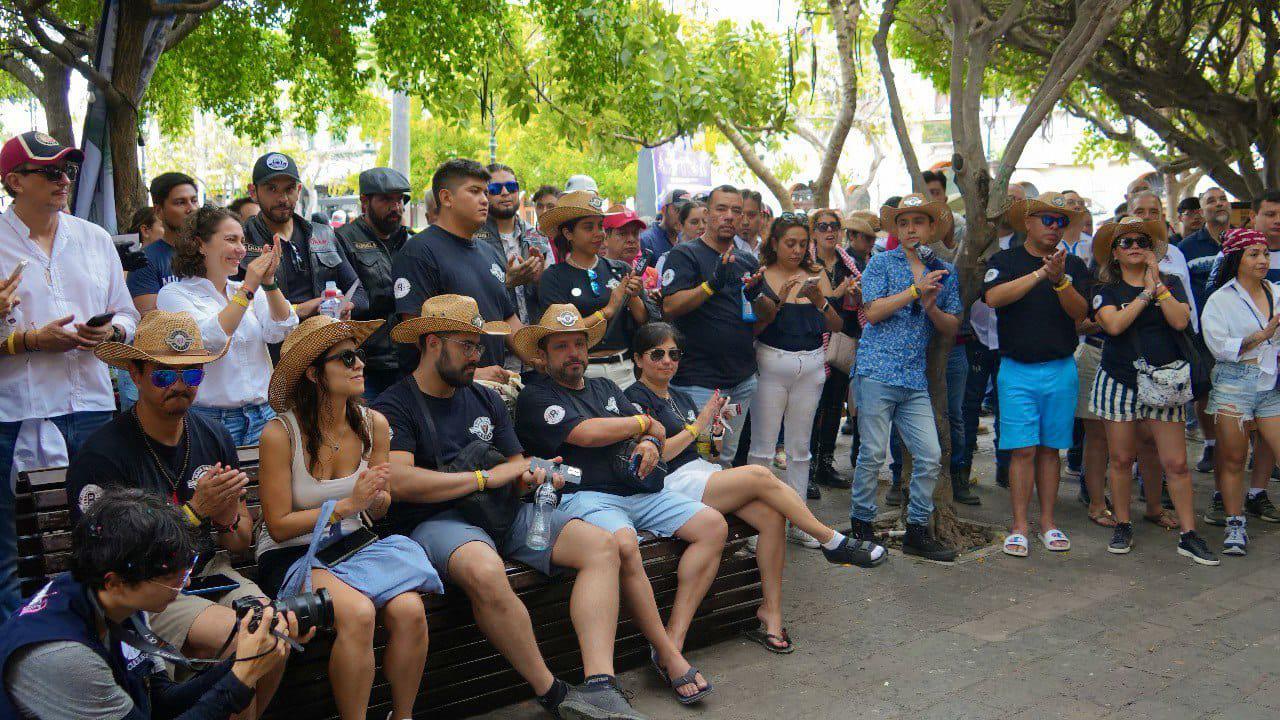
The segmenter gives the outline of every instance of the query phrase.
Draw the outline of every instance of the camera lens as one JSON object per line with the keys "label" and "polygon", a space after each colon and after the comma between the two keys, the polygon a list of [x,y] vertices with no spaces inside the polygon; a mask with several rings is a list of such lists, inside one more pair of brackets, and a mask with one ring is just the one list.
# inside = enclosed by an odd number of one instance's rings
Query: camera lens
{"label": "camera lens", "polygon": [[274,601],[273,606],[278,613],[293,612],[297,618],[299,634],[306,634],[313,627],[325,630],[331,630],[334,626],[333,606],[330,594],[326,589],[322,588],[313,593],[303,593],[288,599]]}

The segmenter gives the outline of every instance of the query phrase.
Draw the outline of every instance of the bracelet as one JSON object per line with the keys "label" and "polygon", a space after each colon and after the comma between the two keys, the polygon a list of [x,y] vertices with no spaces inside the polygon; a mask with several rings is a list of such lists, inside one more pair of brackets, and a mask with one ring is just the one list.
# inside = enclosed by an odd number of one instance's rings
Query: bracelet
{"label": "bracelet", "polygon": [[273,291],[278,289],[278,283],[272,283],[268,284],[264,283],[260,285],[261,289],[268,291]]}
{"label": "bracelet", "polygon": [[203,525],[204,521],[191,507],[189,503],[184,503],[181,507],[184,516],[189,524],[195,527],[199,527]]}
{"label": "bracelet", "polygon": [[31,331],[24,331],[21,336],[23,348],[24,352],[30,353],[32,350],[28,343],[28,337]]}
{"label": "bracelet", "polygon": [[239,291],[231,296],[231,301],[240,306],[244,308],[249,308],[249,300],[243,296]]}
{"label": "bracelet", "polygon": [[228,534],[233,533],[240,522],[241,516],[238,511],[233,521],[229,524],[225,526],[219,524],[211,520],[210,524],[215,534]]}
{"label": "bracelet", "polygon": [[1161,294],[1157,295],[1155,299],[1158,301],[1163,301],[1172,297],[1171,293],[1166,289]]}
{"label": "bracelet", "polygon": [[693,437],[697,438],[701,434],[701,430],[696,423],[689,423],[684,426],[684,429],[690,433]]}
{"label": "bracelet", "polygon": [[821,313],[825,314],[830,307],[831,307],[831,303],[829,301],[825,302],[823,307],[820,309],[820,313]]}
{"label": "bracelet", "polygon": [[483,472],[479,470],[475,470],[474,473],[477,483],[478,491],[483,492],[486,484]]}
{"label": "bracelet", "polygon": [[640,434],[644,434],[648,429],[648,424],[645,419],[645,416],[639,414],[632,416],[636,420],[640,427]]}
{"label": "bracelet", "polygon": [[[37,352],[41,351],[42,349],[39,343],[39,330],[33,330],[28,332],[33,335],[34,341],[30,349]],[[25,340],[25,334],[24,336],[24,342]]]}
{"label": "bracelet", "polygon": [[918,299],[920,296],[920,292],[918,287],[914,283],[909,286],[908,290],[910,294],[913,299]]}
{"label": "bracelet", "polygon": [[1153,295],[1145,290],[1140,293],[1138,297],[1150,303],[1154,300]]}
{"label": "bracelet", "polygon": [[15,334],[11,333],[8,337],[5,344],[7,354],[12,355],[16,354],[14,347]]}
{"label": "bracelet", "polygon": [[599,316],[600,320],[607,323],[608,321],[604,315],[602,310],[598,310],[591,315],[595,316]]}
{"label": "bracelet", "polygon": [[709,285],[705,280],[699,286],[709,297],[714,296],[715,292]]}
{"label": "bracelet", "polygon": [[1060,284],[1054,286],[1053,289],[1056,292],[1062,292],[1070,286],[1071,284],[1070,280],[1064,277]]}

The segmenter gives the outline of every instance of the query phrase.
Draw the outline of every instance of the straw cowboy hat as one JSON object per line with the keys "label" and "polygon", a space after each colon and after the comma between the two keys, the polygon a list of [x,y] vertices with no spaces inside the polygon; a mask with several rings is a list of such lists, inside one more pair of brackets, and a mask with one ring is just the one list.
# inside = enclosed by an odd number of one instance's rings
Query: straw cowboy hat
{"label": "straw cowboy hat", "polygon": [[585,217],[605,217],[604,202],[596,193],[588,191],[577,191],[564,194],[556,202],[555,206],[543,214],[538,221],[538,229],[545,237],[554,238],[560,225],[566,222]]}
{"label": "straw cowboy hat", "polygon": [[280,358],[270,378],[268,400],[273,409],[280,414],[288,410],[293,406],[294,390],[308,367],[335,345],[346,340],[353,340],[359,347],[384,324],[385,320],[353,321],[340,321],[324,315],[316,315],[305,320],[287,336],[281,347]]}
{"label": "straw cowboy hat", "polygon": [[864,217],[851,216],[845,218],[843,222],[844,229],[848,230],[874,238],[877,232],[873,225]]}
{"label": "straw cowboy hat", "polygon": [[1116,222],[1108,222],[1099,227],[1093,238],[1093,252],[1095,261],[1099,267],[1106,266],[1112,258],[1115,237],[1133,233],[1141,233],[1151,239],[1156,258],[1163,258],[1168,247],[1167,228],[1162,220],[1148,221],[1136,216],[1127,216]]}
{"label": "straw cowboy hat", "polygon": [[897,208],[886,206],[882,207],[880,213],[880,223],[881,227],[892,232],[897,217],[910,213],[923,213],[934,220],[934,232],[927,242],[935,241],[944,235],[953,223],[953,217],[950,208],[943,202],[931,202],[922,194],[911,194],[903,197]]}
{"label": "straw cowboy hat", "polygon": [[849,224],[853,219],[858,219],[863,221],[873,229],[872,235],[882,230],[879,216],[873,212],[864,210],[850,213],[845,216],[844,223],[845,227],[849,229]]}
{"label": "straw cowboy hat", "polygon": [[450,332],[503,336],[511,334],[510,326],[504,321],[484,321],[473,298],[454,294],[443,294],[430,297],[423,303],[420,316],[403,321],[396,325],[391,334],[392,339],[399,343],[414,343],[422,336],[428,334]]}
{"label": "straw cowboy hat", "polygon": [[585,321],[576,307],[571,304],[553,304],[547,308],[538,324],[525,326],[515,333],[513,344],[518,354],[525,357],[532,357],[538,349],[539,342],[544,338],[553,334],[576,333],[581,332],[587,335],[588,348],[593,347],[601,341],[607,329],[607,323],[593,315],[594,322]]}
{"label": "straw cowboy hat", "polygon": [[1066,216],[1070,221],[1067,230],[1081,229],[1088,215],[1085,211],[1074,211],[1069,208],[1068,198],[1063,194],[1055,192],[1046,192],[1039,195],[1036,199],[1014,201],[1006,213],[1010,225],[1017,231],[1023,233],[1027,233],[1026,218],[1038,213],[1049,212]]}
{"label": "straw cowboy hat", "polygon": [[138,324],[132,344],[117,342],[104,342],[94,348],[94,354],[102,361],[114,367],[129,370],[134,361],[150,361],[165,365],[176,366],[200,365],[213,362],[221,358],[227,351],[229,343],[224,345],[221,351],[213,352],[205,347],[198,325],[192,316],[186,313],[155,310],[146,314]]}

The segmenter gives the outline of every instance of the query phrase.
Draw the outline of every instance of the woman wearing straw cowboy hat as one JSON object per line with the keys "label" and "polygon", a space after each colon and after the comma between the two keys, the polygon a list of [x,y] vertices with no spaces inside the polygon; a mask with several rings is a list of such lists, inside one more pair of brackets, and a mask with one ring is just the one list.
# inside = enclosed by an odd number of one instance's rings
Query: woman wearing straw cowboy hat
{"label": "woman wearing straw cowboy hat", "polygon": [[[517,431],[527,450],[545,457],[558,455],[582,471],[583,483],[566,495],[560,510],[610,532],[621,552],[621,587],[635,622],[652,647],[651,656],[654,667],[682,704],[698,703],[713,688],[680,652],[695,612],[715,575],[728,529],[722,514],[697,500],[663,488],[664,469],[658,468],[665,431],[664,426],[635,407],[617,384],[608,379],[585,377],[589,349],[605,335],[603,323],[584,320],[572,304],[549,306],[539,323],[518,330],[512,345],[541,359],[546,372],[527,384],[517,400]],[[689,543],[680,562],[681,587],[665,628],[653,592],[645,573],[636,533],[645,530],[664,537],[676,536]]]}
{"label": "woman wearing straw cowboy hat", "polygon": [[539,313],[552,304],[573,304],[584,317],[596,316],[606,324],[605,334],[590,354],[587,371],[588,377],[607,377],[624,389],[635,381],[630,353],[631,340],[636,330],[650,318],[643,300],[643,283],[627,264],[601,255],[606,236],[603,225],[605,217],[603,199],[591,192],[570,192],[560,197],[553,208],[542,215],[539,221],[539,230],[548,237],[563,260],[549,267],[543,272],[538,289]]}
{"label": "woman wearing straw cowboy hat", "polygon": [[1128,216],[1118,222],[1104,224],[1095,235],[1093,249],[1101,280],[1091,302],[1096,318],[1107,335],[1098,372],[1091,393],[1091,410],[1105,422],[1109,452],[1109,476],[1117,524],[1108,551],[1124,555],[1132,549],[1133,531],[1129,516],[1131,469],[1139,439],[1139,425],[1153,437],[1182,532],[1176,552],[1206,566],[1220,563],[1195,530],[1194,496],[1187,464],[1184,432],[1186,403],[1190,400],[1189,343],[1181,336],[1190,321],[1190,308],[1180,284],[1169,285],[1157,265],[1167,243],[1166,227],[1163,220],[1147,220]]}
{"label": "woman wearing straw cowboy hat", "polygon": [[[260,492],[264,522],[256,547],[260,583],[271,596],[285,598],[310,585],[327,590],[333,600],[336,636],[329,660],[329,675],[339,715],[346,720],[366,717],[374,675],[373,638],[375,614],[380,614],[388,630],[384,667],[391,689],[391,719],[411,718],[427,654],[427,630],[420,592],[443,592],[439,577],[419,545],[400,535],[374,540],[367,523],[383,518],[390,506],[389,425],[384,416],[363,406],[361,399],[365,390],[363,344],[385,321],[340,321],[320,314],[304,321],[282,344],[280,360],[271,376],[269,398],[277,416],[263,430],[260,447]],[[355,555],[332,565],[322,561],[313,551],[317,526],[338,526],[330,532],[365,543]]]}
{"label": "woman wearing straw cowboy hat", "polygon": [[[564,478],[533,471],[513,427],[511,417],[497,393],[473,381],[482,356],[481,338],[507,336],[511,331],[505,322],[485,322],[474,298],[444,293],[425,300],[418,315],[398,323],[391,335],[396,342],[417,344],[421,356],[414,372],[381,394],[373,406],[385,415],[392,429],[391,454],[394,504],[385,522],[389,529],[406,534],[425,549],[434,566],[469,597],[479,627],[535,692],[544,709],[565,720],[596,719],[643,720],[618,689],[613,662],[619,589],[617,548],[608,533],[557,510],[551,511],[546,547],[531,547],[527,540],[535,511],[532,503],[521,503],[513,510],[505,503],[479,518],[480,506],[502,501],[503,489],[518,486],[520,492],[548,481],[562,487]],[[572,688],[554,677],[538,649],[527,610],[513,591],[505,573],[504,560],[517,560],[550,577],[565,568],[576,570],[568,612],[579,640],[586,681]]]}

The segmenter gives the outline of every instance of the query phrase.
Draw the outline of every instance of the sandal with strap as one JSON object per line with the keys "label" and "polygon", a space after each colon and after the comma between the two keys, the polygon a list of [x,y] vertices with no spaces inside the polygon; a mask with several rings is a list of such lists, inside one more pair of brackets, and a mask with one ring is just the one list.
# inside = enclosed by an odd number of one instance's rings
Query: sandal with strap
{"label": "sandal with strap", "polygon": [[1178,529],[1180,526],[1176,518],[1168,510],[1162,510],[1161,512],[1153,515],[1143,514],[1144,521],[1158,526],[1166,530]]}
{"label": "sandal with strap", "polygon": [[1105,508],[1097,513],[1090,512],[1088,516],[1092,522],[1102,527],[1113,528],[1118,524],[1111,510]]}
{"label": "sandal with strap", "polygon": [[713,692],[714,686],[707,680],[707,686],[694,694],[687,697],[680,694],[677,689],[686,685],[692,685],[697,688],[696,676],[701,672],[694,666],[690,665],[690,669],[683,675],[673,680],[658,661],[656,650],[651,646],[650,658],[652,667],[662,681],[670,686],[676,699],[683,705],[689,705],[699,702],[705,697]]}
{"label": "sandal with strap", "polygon": [[[1053,552],[1065,552],[1071,550],[1071,542],[1068,536],[1059,529],[1055,528],[1047,531],[1041,534],[1040,538],[1046,550]],[[1061,544],[1055,548],[1054,543]]]}
{"label": "sandal with strap", "polygon": [[1029,542],[1026,536],[1021,534],[1015,533],[1007,536],[1004,541],[1003,548],[1003,552],[1008,555],[1016,557],[1027,557],[1029,553]]}
{"label": "sandal with strap", "polygon": [[759,628],[742,632],[745,638],[761,645],[767,650],[776,654],[791,654],[795,649],[786,629],[782,629],[780,635],[768,633],[766,627],[762,624]]}

